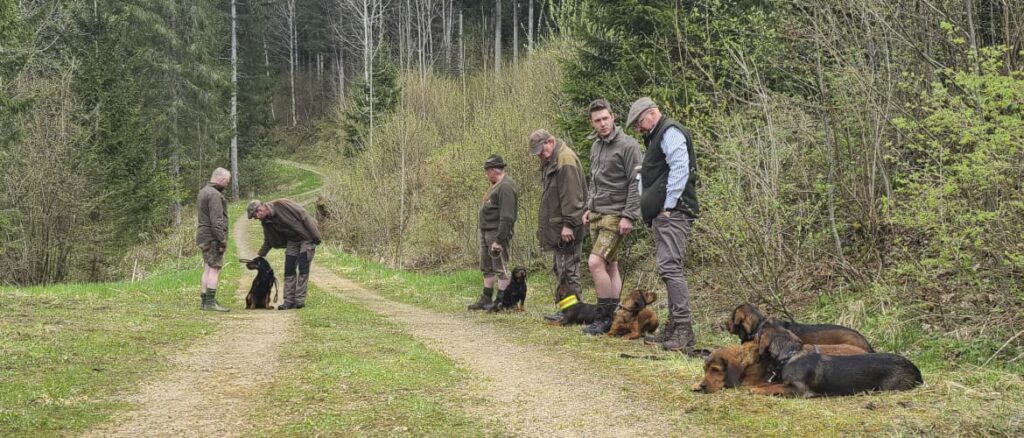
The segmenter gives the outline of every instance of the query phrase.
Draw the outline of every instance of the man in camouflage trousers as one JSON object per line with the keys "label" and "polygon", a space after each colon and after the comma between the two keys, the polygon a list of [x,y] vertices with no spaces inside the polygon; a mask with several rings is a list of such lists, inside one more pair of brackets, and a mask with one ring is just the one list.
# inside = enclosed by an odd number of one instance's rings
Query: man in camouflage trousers
{"label": "man in camouflage trousers", "polygon": [[228,218],[227,213],[227,202],[223,192],[231,177],[230,172],[223,168],[217,168],[213,172],[209,183],[198,192],[197,199],[197,230],[196,241],[203,254],[204,271],[201,278],[201,301],[200,310],[223,312],[229,311],[217,303],[215,296],[219,280],[219,273],[223,266],[223,258],[227,245]]}
{"label": "man in camouflage trousers", "polygon": [[[582,221],[585,205],[587,189],[580,162],[575,152],[562,141],[543,129],[539,129],[530,134],[528,141],[530,154],[538,157],[541,163],[541,174],[542,192],[538,216],[538,239],[542,249],[553,251],[553,271],[560,287],[556,291],[554,300],[556,304],[571,293],[580,298],[582,293],[579,278],[579,265],[582,246],[583,228]],[[561,311],[544,317],[550,320],[562,319]]]}
{"label": "man in camouflage trousers", "polygon": [[284,286],[284,302],[277,310],[300,309],[304,307],[307,293],[309,274],[316,248],[321,242],[321,236],[315,219],[300,205],[288,199],[280,199],[263,203],[258,200],[251,201],[247,208],[248,219],[260,219],[263,228],[264,242],[258,253],[258,257],[265,257],[272,248],[285,248]]}
{"label": "man in camouflage trousers", "polygon": [[484,172],[491,185],[483,197],[479,213],[480,241],[480,267],[483,274],[483,290],[477,302],[469,305],[468,310],[484,310],[495,304],[492,299],[496,277],[498,286],[498,301],[501,301],[510,282],[509,263],[509,244],[514,232],[514,226],[517,219],[518,197],[519,188],[515,181],[505,173],[506,164],[500,155],[491,155],[484,163]]}

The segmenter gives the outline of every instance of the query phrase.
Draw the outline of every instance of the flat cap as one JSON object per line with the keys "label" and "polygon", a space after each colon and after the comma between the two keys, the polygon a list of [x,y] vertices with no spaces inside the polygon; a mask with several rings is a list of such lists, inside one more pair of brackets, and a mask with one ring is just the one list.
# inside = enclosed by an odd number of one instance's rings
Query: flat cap
{"label": "flat cap", "polygon": [[627,116],[626,127],[632,127],[644,112],[652,108],[657,108],[657,105],[648,97],[641,97],[634,102],[631,106]]}
{"label": "flat cap", "polygon": [[255,218],[255,214],[257,209],[262,203],[258,200],[253,199],[248,205],[247,208],[247,218],[251,219]]}
{"label": "flat cap", "polygon": [[506,164],[501,156],[496,154],[493,154],[487,158],[484,163],[484,169],[497,168],[502,169],[506,167]]}
{"label": "flat cap", "polygon": [[537,129],[529,135],[529,151],[531,155],[539,155],[546,141],[553,137],[549,132],[543,129]]}

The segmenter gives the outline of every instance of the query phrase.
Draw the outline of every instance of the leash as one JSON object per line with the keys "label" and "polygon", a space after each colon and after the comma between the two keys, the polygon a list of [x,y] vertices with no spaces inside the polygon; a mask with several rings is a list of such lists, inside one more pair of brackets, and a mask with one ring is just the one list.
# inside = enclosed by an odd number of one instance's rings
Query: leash
{"label": "leash", "polygon": [[619,355],[620,358],[634,359],[657,360],[668,360],[670,355],[662,354],[655,354],[639,355],[629,354],[631,353],[620,352]]}

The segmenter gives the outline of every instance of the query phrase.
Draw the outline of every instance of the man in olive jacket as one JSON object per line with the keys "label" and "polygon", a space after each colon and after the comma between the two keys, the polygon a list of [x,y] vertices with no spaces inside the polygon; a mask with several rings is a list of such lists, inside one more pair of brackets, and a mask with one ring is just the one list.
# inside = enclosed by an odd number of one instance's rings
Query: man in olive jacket
{"label": "man in olive jacket", "polygon": [[227,312],[227,308],[220,306],[215,297],[218,284],[220,271],[223,266],[223,255],[227,246],[227,235],[228,227],[227,204],[223,191],[230,180],[231,176],[230,172],[223,168],[217,168],[213,172],[209,183],[198,192],[197,199],[197,228],[196,241],[203,253],[204,271],[201,278],[201,303],[200,310]]}
{"label": "man in olive jacket", "polygon": [[612,316],[619,304],[622,282],[618,261],[623,240],[633,229],[633,223],[640,218],[638,182],[636,176],[640,164],[641,150],[638,142],[615,125],[615,117],[607,100],[598,98],[589,107],[589,122],[594,131],[590,155],[591,180],[586,211],[583,217],[583,225],[589,225],[593,246],[588,259],[588,266],[592,276],[601,313],[600,317],[584,329],[584,333],[591,335],[601,335],[609,331],[612,324]]}
{"label": "man in olive jacket", "polygon": [[645,338],[646,343],[661,343],[662,349],[683,352],[689,355],[701,354],[695,349],[696,340],[692,325],[692,316],[688,286],[684,275],[683,260],[693,224],[699,215],[699,204],[696,196],[697,166],[694,146],[689,133],[681,124],[663,115],[651,99],[643,96],[631,105],[626,126],[634,126],[642,134],[647,148],[639,172],[641,195],[640,204],[642,219],[652,228],[658,271],[667,291],[669,310],[668,320],[660,334]]}
{"label": "man in olive jacket", "polygon": [[[556,304],[571,293],[580,298],[579,266],[583,232],[582,219],[585,207],[587,189],[580,162],[575,152],[562,141],[543,129],[538,129],[529,136],[529,152],[541,159],[541,172],[542,193],[538,217],[538,240],[543,250],[554,250],[553,271],[561,287],[556,289],[554,300]],[[544,317],[550,320],[556,320],[562,318],[561,311]]]}
{"label": "man in olive jacket", "polygon": [[510,281],[508,265],[509,261],[509,244],[514,232],[514,226],[517,219],[518,197],[519,188],[515,181],[505,173],[506,164],[500,155],[491,155],[484,163],[484,172],[491,186],[483,197],[479,213],[480,238],[480,265],[483,276],[483,291],[477,302],[468,306],[468,310],[482,310],[491,308],[496,276],[498,281],[498,301],[502,300]]}
{"label": "man in olive jacket", "polygon": [[249,219],[260,219],[263,228],[264,242],[257,255],[264,258],[271,248],[285,248],[284,291],[284,302],[277,310],[298,309],[303,308],[307,294],[308,278],[316,247],[321,243],[321,236],[315,219],[300,205],[288,199],[281,199],[262,203],[258,200],[251,201],[247,209]]}

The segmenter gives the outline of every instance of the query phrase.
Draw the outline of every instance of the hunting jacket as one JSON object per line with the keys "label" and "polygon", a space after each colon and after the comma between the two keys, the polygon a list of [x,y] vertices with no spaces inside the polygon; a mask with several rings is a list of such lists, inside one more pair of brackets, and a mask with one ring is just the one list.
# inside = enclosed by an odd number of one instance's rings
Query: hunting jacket
{"label": "hunting jacket", "polygon": [[560,232],[564,226],[574,230],[577,239],[582,238],[582,215],[585,209],[587,189],[580,162],[574,151],[559,139],[551,155],[541,166],[542,193],[538,217],[538,239],[542,248],[555,249],[561,246]]}
{"label": "hunting jacket", "polygon": [[210,182],[199,191],[197,197],[197,227],[196,242],[201,246],[215,241],[222,247],[226,247],[227,234],[228,228],[227,201],[223,194],[224,187]]}
{"label": "hunting jacket", "polygon": [[270,210],[267,216],[261,220],[264,234],[264,242],[257,255],[264,257],[273,248],[285,248],[288,242],[311,242],[318,245],[321,241],[321,236],[315,219],[309,215],[302,206],[288,199],[280,199],[264,203]]}
{"label": "hunting jacket", "polygon": [[590,156],[590,168],[592,177],[588,195],[587,209],[596,213],[620,216],[635,221],[640,218],[640,197],[636,175],[641,162],[641,150],[638,142],[616,126],[607,139],[603,139],[594,134],[595,140],[591,147]]}
{"label": "hunting jacket", "polygon": [[[518,197],[519,188],[517,184],[507,173],[500,181],[490,187],[484,196],[479,213],[479,224],[482,231],[497,230],[496,239],[501,244],[507,243],[511,238],[514,232],[514,226],[517,219]],[[486,242],[490,244],[494,242]]]}

